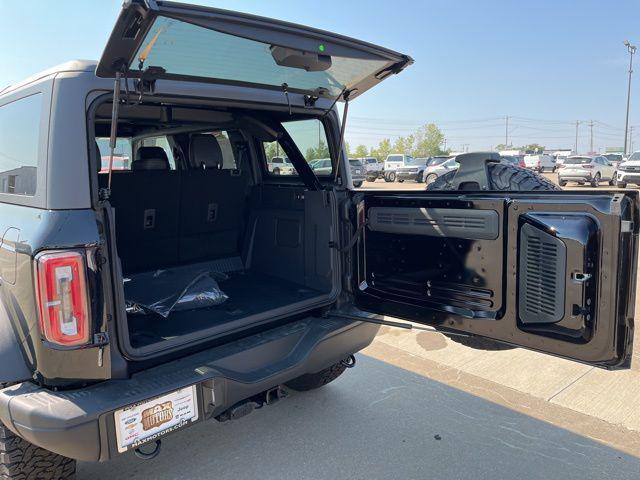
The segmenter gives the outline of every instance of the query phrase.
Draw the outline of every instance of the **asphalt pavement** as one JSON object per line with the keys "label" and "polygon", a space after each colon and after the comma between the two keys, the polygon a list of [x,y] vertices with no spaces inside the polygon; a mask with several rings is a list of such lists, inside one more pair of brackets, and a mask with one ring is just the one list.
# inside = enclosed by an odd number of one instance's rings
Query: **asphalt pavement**
{"label": "asphalt pavement", "polygon": [[78,479],[153,478],[158,479],[311,479],[315,480],[366,479],[456,479],[495,480],[516,478],[520,480],[549,479],[578,480],[595,479],[638,480],[640,471],[640,459],[550,424],[407,370],[360,354],[356,368],[348,371],[334,383],[313,392],[295,393],[273,406],[262,409],[240,420],[222,424],[210,420],[166,438],[160,456],[146,462],[128,453],[107,464],[79,464]]}

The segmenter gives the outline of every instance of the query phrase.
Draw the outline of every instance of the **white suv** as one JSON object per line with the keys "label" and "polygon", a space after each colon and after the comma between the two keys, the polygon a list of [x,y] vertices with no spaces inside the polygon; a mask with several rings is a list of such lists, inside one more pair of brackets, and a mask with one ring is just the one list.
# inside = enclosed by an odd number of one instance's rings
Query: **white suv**
{"label": "white suv", "polygon": [[616,185],[623,188],[629,183],[640,185],[640,151],[636,151],[625,161],[622,162],[618,165],[617,170]]}
{"label": "white suv", "polygon": [[614,166],[603,156],[569,156],[558,171],[559,186],[565,186],[568,181],[576,182],[582,185],[589,182],[593,187],[597,187],[601,181],[608,181],[609,185],[613,185],[616,177],[616,171]]}

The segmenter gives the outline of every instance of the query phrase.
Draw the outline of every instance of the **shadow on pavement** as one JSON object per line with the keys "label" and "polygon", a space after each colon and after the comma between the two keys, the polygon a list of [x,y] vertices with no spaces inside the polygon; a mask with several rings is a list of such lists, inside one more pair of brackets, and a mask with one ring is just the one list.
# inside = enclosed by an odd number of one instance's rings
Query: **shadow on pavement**
{"label": "shadow on pavement", "polygon": [[107,464],[80,464],[77,479],[149,478],[160,479],[310,479],[492,479],[577,479],[638,479],[640,459],[623,453],[583,437],[383,362],[358,354],[358,366],[330,385],[314,392],[296,393],[276,405],[262,409],[238,421],[222,424],[212,420],[167,437],[159,458],[143,462],[129,453]]}

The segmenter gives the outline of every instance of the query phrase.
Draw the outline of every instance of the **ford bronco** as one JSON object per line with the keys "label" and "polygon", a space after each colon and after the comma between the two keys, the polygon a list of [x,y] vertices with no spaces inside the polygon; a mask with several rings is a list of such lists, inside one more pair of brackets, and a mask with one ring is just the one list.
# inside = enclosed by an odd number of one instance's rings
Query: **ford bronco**
{"label": "ford bronco", "polygon": [[[410,57],[361,41],[299,25],[222,10],[154,0],[126,1],[99,62],[71,61],[0,91],[0,477],[5,478],[72,478],[76,460],[105,461],[131,449],[141,457],[154,457],[164,436],[208,419],[233,420],[282,397],[286,389],[309,390],[328,384],[356,362],[353,355],[371,342],[381,324],[423,328],[511,344],[609,369],[629,367],[632,346],[638,227],[638,193],[629,191],[567,192],[552,190],[532,172],[497,163],[493,154],[459,156],[460,168],[421,191],[354,191],[343,139],[349,101],[412,64]],[[292,175],[275,175],[267,165],[275,150],[290,159]],[[331,158],[331,169],[315,174],[309,163],[318,158]],[[338,101],[345,106],[342,120],[338,117]]]}

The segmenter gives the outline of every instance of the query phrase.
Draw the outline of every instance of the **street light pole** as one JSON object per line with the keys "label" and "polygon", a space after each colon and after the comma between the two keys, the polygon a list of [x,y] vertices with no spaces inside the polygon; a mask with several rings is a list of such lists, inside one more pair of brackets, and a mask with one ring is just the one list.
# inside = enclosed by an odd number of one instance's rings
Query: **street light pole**
{"label": "street light pole", "polygon": [[624,44],[627,48],[630,55],[630,60],[628,82],[627,109],[626,110],[625,132],[624,143],[624,155],[626,156],[627,152],[628,138],[629,116],[630,104],[631,82],[633,70],[633,56],[638,48],[634,45],[631,45],[628,40],[625,40]]}
{"label": "street light pole", "polygon": [[576,126],[575,141],[574,154],[577,154],[578,152],[578,134],[580,122],[578,119],[576,122]]}

